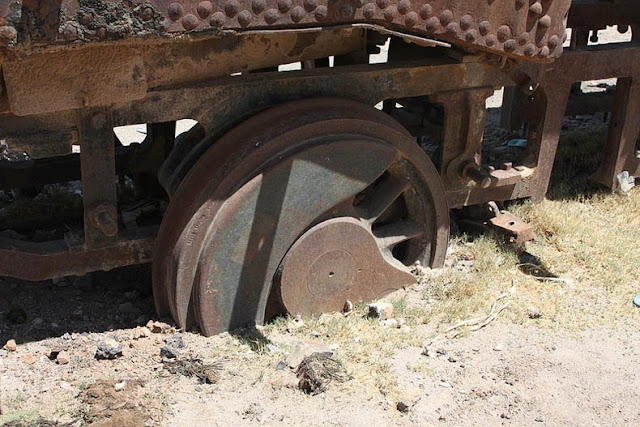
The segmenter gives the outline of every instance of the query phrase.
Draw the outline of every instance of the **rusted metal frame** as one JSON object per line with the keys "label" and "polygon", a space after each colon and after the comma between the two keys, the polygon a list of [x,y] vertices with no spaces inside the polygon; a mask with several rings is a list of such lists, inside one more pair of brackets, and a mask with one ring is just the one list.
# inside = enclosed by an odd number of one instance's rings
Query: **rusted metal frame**
{"label": "rusted metal frame", "polygon": [[617,175],[626,170],[632,176],[640,176],[640,159],[637,154],[637,143],[640,132],[640,81],[628,77],[618,79],[609,125],[607,140],[599,170],[594,174],[593,179],[615,190],[619,188],[620,184]]}
{"label": "rusted metal frame", "polygon": [[470,181],[474,181],[478,187],[484,188],[491,184],[489,176],[481,171],[482,138],[484,130],[486,107],[486,99],[494,93],[494,88],[490,86],[481,88],[439,93],[433,97],[434,101],[443,105],[445,114],[441,166],[441,174],[449,186],[460,186],[465,185]]}
{"label": "rusted metal frame", "polygon": [[576,28],[597,29],[604,28],[609,25],[628,25],[640,23],[640,9],[636,0],[616,1],[588,0],[573,1],[568,16],[567,26],[570,28]]}
{"label": "rusted metal frame", "polygon": [[[619,85],[616,89],[614,104],[604,156],[600,168],[595,177],[598,182],[615,189],[619,185],[615,177],[623,170],[628,170],[632,176],[639,176],[635,142],[639,131],[640,114],[638,102],[639,96],[640,70],[637,65],[640,61],[640,47],[631,45],[600,45],[570,51],[552,65],[543,77],[552,88],[580,81],[596,80],[617,77]],[[564,115],[563,107],[557,106],[558,114]],[[556,89],[546,90],[552,94]]]}
{"label": "rusted metal frame", "polygon": [[439,39],[459,45],[519,57],[526,57],[541,60],[558,56],[562,51],[562,45],[548,43],[552,37],[559,37],[564,29],[563,20],[571,4],[571,0],[553,0],[541,2],[513,1],[438,0],[368,1],[303,0],[230,0],[193,2],[182,0],[150,0],[143,3],[123,3],[115,15],[91,4],[81,4],[76,0],[63,0],[35,29],[30,22],[22,30],[42,42],[53,42],[51,35],[37,29],[52,27],[51,20],[59,20],[57,40],[75,43],[142,36],[199,32],[304,30],[308,28],[340,25],[361,24],[380,26],[386,29]]}
{"label": "rusted metal frame", "polygon": [[177,40],[124,41],[78,46],[74,49],[63,49],[28,52],[23,58],[8,60],[2,64],[9,108],[17,116],[37,115],[86,108],[109,107],[113,105],[144,99],[154,88],[172,85],[192,85],[236,73],[293,62],[346,54],[365,49],[365,30],[345,28],[297,34],[290,32],[217,37],[210,35]]}
{"label": "rusted metal frame", "polygon": [[[272,105],[297,99],[327,96],[333,96],[357,100],[372,106],[385,99],[420,96],[469,88],[494,88],[510,84],[510,78],[500,71],[480,62],[457,63],[450,60],[429,60],[431,61],[373,65],[358,65],[327,69],[314,69],[283,73],[263,73],[222,79],[196,88],[170,88],[152,93],[146,102],[117,109],[114,114],[118,121],[141,122],[165,121],[175,117],[193,117],[209,130],[228,129],[229,123],[233,124]],[[208,147],[210,140],[206,139],[188,157],[179,159],[184,165],[175,169],[176,176],[183,176],[194,162]]]}
{"label": "rusted metal frame", "polygon": [[84,211],[84,225],[85,245],[89,250],[112,244],[118,240],[118,224],[115,159],[113,124],[112,116],[110,111],[96,110],[88,110],[80,114],[78,122],[81,156],[81,171]]}
{"label": "rusted metal frame", "polygon": [[[20,188],[37,187],[43,185],[77,180],[81,179],[81,154],[69,154],[64,156],[57,156],[19,161],[0,160],[0,190],[6,190]],[[116,147],[115,152],[116,175],[123,175],[132,173],[141,174],[154,174],[158,171],[159,156],[167,153],[160,148],[154,149],[143,142],[142,144],[134,144],[124,147]]]}
{"label": "rusted metal frame", "polygon": [[150,262],[152,257],[154,237],[158,227],[150,227],[136,230],[134,234],[124,234],[122,239],[101,247],[88,249],[85,245],[69,247],[65,241],[56,241],[40,243],[18,241],[0,238],[0,276],[10,277],[32,281],[37,281],[74,275],[80,275],[99,270],[109,270],[120,267]]}

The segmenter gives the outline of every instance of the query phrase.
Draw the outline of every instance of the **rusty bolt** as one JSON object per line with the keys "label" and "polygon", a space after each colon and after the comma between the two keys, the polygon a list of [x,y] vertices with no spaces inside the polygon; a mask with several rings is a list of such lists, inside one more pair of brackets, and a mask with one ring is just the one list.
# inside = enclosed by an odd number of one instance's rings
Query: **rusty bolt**
{"label": "rusty bolt", "polygon": [[318,6],[318,4],[317,0],[304,0],[303,5],[305,10],[309,12],[311,12],[315,11]]}
{"label": "rusty bolt", "polygon": [[68,23],[70,24],[67,24],[63,31],[63,37],[68,41],[72,41],[77,40],[78,36],[78,32],[77,28],[74,24]]}
{"label": "rusty bolt", "polygon": [[424,5],[420,10],[420,17],[425,20],[429,18],[432,14],[433,13],[433,9],[431,5],[427,4],[428,5]]}
{"label": "rusty bolt", "polygon": [[17,35],[17,31],[11,26],[1,26],[0,29],[0,44],[2,44],[6,45],[14,41]]}
{"label": "rusty bolt", "polygon": [[184,11],[183,6],[179,3],[174,3],[176,2],[172,3],[168,6],[167,12],[171,20],[176,21],[183,15]]}
{"label": "rusty bolt", "polygon": [[116,208],[112,204],[105,202],[101,202],[89,209],[89,219],[92,225],[103,231],[104,235],[110,237],[114,236],[118,233],[117,214]]}
{"label": "rusty bolt", "polygon": [[221,27],[225,24],[226,20],[226,19],[225,15],[221,12],[217,12],[215,13],[214,13],[209,22],[211,26],[216,27]]}
{"label": "rusty bolt", "polygon": [[252,5],[252,9],[255,14],[259,14],[263,12],[265,10],[266,6],[266,0],[253,0]]}
{"label": "rusty bolt", "polygon": [[209,1],[203,1],[198,4],[197,8],[197,12],[200,17],[200,18],[204,19],[211,15],[211,14],[213,10],[213,6],[211,2]]}
{"label": "rusty bolt", "polygon": [[548,15],[544,15],[544,16],[540,18],[538,22],[538,26],[544,29],[548,29],[551,25],[551,17]]}
{"label": "rusty bolt", "polygon": [[461,175],[462,179],[469,180],[475,182],[477,187],[482,188],[488,188],[491,184],[491,178],[487,172],[479,165],[475,161],[470,161],[463,167]]}
{"label": "rusty bolt", "polygon": [[543,12],[543,8],[540,2],[535,2],[535,3],[531,5],[529,9],[530,13],[535,15],[539,15]]}
{"label": "rusty bolt", "polygon": [[280,16],[280,15],[277,9],[270,9],[265,12],[264,17],[266,23],[269,24],[273,24],[279,20]]}
{"label": "rusty bolt", "polygon": [[198,19],[195,15],[191,14],[186,14],[182,20],[182,26],[188,31],[194,30],[198,25]]}
{"label": "rusty bolt", "polygon": [[99,39],[105,39],[107,36],[107,32],[106,28],[102,27],[101,27],[97,29],[96,34]]}
{"label": "rusty bolt", "polygon": [[143,21],[149,21],[153,19],[154,17],[154,10],[150,7],[146,7],[141,10],[140,16]]}
{"label": "rusty bolt", "polygon": [[323,21],[327,19],[328,15],[328,10],[327,6],[321,5],[315,10],[314,15],[317,21]]}
{"label": "rusty bolt", "polygon": [[93,18],[91,13],[87,12],[81,12],[79,15],[79,20],[82,25],[89,25],[92,21]]}

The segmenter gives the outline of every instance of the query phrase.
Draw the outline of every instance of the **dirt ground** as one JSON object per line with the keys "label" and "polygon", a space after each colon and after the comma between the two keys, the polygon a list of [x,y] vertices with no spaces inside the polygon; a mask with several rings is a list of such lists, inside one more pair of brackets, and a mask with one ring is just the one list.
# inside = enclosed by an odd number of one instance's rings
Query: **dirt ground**
{"label": "dirt ground", "polygon": [[[13,339],[17,347],[0,350],[0,425],[19,426],[100,426],[333,425],[339,426],[470,425],[640,425],[640,310],[631,301],[639,292],[640,234],[640,191],[636,188],[627,194],[613,194],[588,182],[606,127],[601,115],[567,118],[566,130],[579,129],[560,143],[566,157],[556,164],[549,199],[539,205],[515,204],[508,208],[534,225],[538,240],[520,247],[503,243],[496,235],[464,235],[455,226],[446,266],[441,271],[418,270],[419,283],[387,298],[394,310],[389,321],[368,318],[366,304],[358,304],[349,314],[333,313],[314,318],[279,318],[267,326],[206,338],[195,332],[174,331],[170,320],[155,318],[148,270],[145,266],[33,284],[0,277],[0,346]],[[327,352],[344,367],[346,381],[336,379],[315,396],[299,390],[295,368],[298,355],[320,350]],[[467,318],[476,322],[446,331]],[[491,320],[477,331],[472,325]],[[167,352],[177,356],[177,362],[167,358]]]}

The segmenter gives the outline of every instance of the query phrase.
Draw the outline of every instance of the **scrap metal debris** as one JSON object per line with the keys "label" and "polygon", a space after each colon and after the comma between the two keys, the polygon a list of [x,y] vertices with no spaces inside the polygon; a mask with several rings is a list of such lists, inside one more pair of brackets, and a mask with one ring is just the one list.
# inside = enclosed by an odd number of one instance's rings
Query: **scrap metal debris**
{"label": "scrap metal debris", "polygon": [[325,391],[331,382],[335,381],[341,383],[351,379],[341,362],[324,353],[315,353],[303,359],[295,372],[299,380],[298,387],[307,393],[312,395],[316,395]]}
{"label": "scrap metal debris", "polygon": [[165,367],[171,374],[179,374],[188,377],[195,377],[203,384],[214,384],[219,381],[222,368],[222,362],[218,361],[210,364],[205,364],[199,359],[192,359],[188,360],[164,361]]}

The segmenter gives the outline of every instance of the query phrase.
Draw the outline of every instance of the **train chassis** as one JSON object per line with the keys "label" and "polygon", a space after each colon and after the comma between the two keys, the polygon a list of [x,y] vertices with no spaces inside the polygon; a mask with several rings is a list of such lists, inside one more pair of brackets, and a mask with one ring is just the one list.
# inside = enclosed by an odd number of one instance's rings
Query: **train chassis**
{"label": "train chassis", "polygon": [[[32,157],[16,161],[0,160],[1,190],[23,189],[76,180],[82,180],[82,241],[60,239],[47,242],[0,238],[0,275],[36,281],[153,261],[154,297],[159,314],[171,314],[181,328],[196,324],[206,336],[264,320],[277,313],[313,313],[340,309],[346,300],[373,299],[413,282],[408,270],[417,261],[435,268],[443,265],[449,234],[449,209],[498,201],[545,198],[565,113],[587,95],[575,94],[575,82],[618,78],[615,94],[603,104],[610,107],[609,131],[601,165],[593,179],[614,189],[621,185],[621,173],[640,176],[637,141],[640,130],[640,41],[635,33],[628,43],[588,46],[587,35],[610,24],[634,26],[638,21],[636,7],[608,9],[600,2],[576,2],[569,15],[570,47],[554,62],[521,61],[497,54],[455,48],[426,38],[358,25],[299,31],[259,31],[152,42],[132,41],[31,53],[28,57],[4,62],[0,110],[1,133],[11,149],[28,152]],[[513,161],[490,165],[482,153],[487,99],[504,86],[509,125],[525,130],[526,150]],[[135,185],[135,200],[168,201],[157,221],[125,222],[126,204],[119,185],[128,176]],[[147,123],[147,135],[143,143],[125,145],[115,136],[114,127]],[[370,65],[369,55],[390,39],[388,62]],[[177,119],[197,119],[196,126],[175,138]],[[430,156],[416,143],[426,137],[438,144]],[[277,72],[278,65],[299,61],[299,71]],[[519,224],[509,221],[502,225],[517,237]]]}

